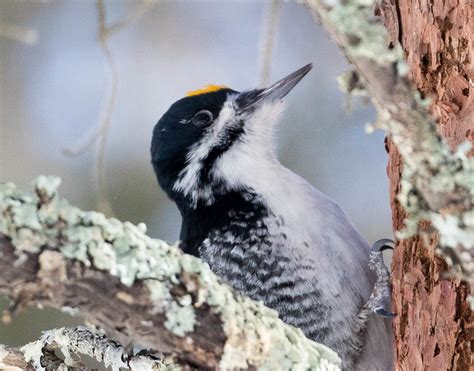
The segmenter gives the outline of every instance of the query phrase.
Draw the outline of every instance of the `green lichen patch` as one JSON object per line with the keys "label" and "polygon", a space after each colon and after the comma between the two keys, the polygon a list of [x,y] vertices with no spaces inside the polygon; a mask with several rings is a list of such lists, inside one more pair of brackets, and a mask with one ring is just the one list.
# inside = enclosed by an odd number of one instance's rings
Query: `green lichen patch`
{"label": "green lichen patch", "polygon": [[187,305],[181,305],[175,302],[171,302],[170,306],[166,312],[166,320],[164,324],[166,328],[176,335],[181,336],[185,336],[187,332],[192,332],[196,321],[195,314],[193,307],[191,306],[191,302],[187,303]]}
{"label": "green lichen patch", "polygon": [[[176,336],[189,336],[196,326],[196,309],[205,303],[220,315],[227,338],[220,364],[221,369],[232,369],[254,367],[264,370],[340,370],[341,361],[335,353],[323,345],[307,340],[301,331],[284,324],[278,317],[276,312],[258,303],[237,294],[228,286],[220,282],[207,265],[195,257],[183,254],[178,248],[146,235],[146,227],[105,217],[102,213],[82,211],[59,198],[56,190],[60,183],[59,178],[41,176],[35,183],[35,194],[18,190],[12,183],[0,184],[0,232],[12,239],[18,256],[33,252],[39,252],[41,247],[46,245],[61,252],[66,258],[80,261],[87,266],[104,271],[119,278],[124,285],[131,285],[137,280],[142,280],[148,288],[151,300],[154,304],[153,313],[164,313],[166,317],[165,327]],[[178,297],[172,294],[172,290],[177,284],[189,292]],[[37,354],[37,349],[31,348],[31,352]]]}
{"label": "green lichen patch", "polygon": [[[385,28],[381,22],[374,17],[374,6],[375,2],[372,0],[362,0],[334,1],[324,1],[328,7],[329,17],[331,21],[348,40],[346,50],[346,52],[349,56],[366,58],[372,60],[381,65],[392,64],[396,66],[400,63],[400,73],[406,73],[406,69],[403,64],[403,50],[398,46],[389,49],[386,42],[387,38],[387,33]],[[310,4],[312,0],[307,0]]]}
{"label": "green lichen patch", "polygon": [[350,95],[356,97],[367,97],[368,93],[359,76],[354,70],[349,70],[337,76],[337,80],[340,90]]}

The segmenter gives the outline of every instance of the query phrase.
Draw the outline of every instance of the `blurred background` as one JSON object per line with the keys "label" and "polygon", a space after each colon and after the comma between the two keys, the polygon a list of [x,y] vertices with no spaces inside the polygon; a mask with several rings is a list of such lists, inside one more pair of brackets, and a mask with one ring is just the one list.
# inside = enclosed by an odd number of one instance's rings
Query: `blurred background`
{"label": "blurred background", "polygon": [[[366,135],[365,125],[376,118],[372,106],[359,101],[348,102],[336,83],[336,76],[349,68],[342,55],[302,4],[256,1],[170,1],[148,2],[114,0],[106,1],[25,1],[1,0],[0,5],[0,181],[13,181],[20,187],[30,187],[32,179],[41,174],[56,174],[62,178],[61,195],[82,209],[100,209],[122,220],[147,223],[149,235],[172,242],[178,239],[180,223],[179,212],[158,187],[150,164],[149,147],[154,124],[173,102],[188,92],[209,83],[224,84],[236,90],[242,90],[275,81],[309,62],[314,64],[313,70],[287,98],[287,112],[280,126],[279,157],[282,163],[339,202],[369,242],[392,235],[383,132]],[[14,318],[10,324],[0,324],[0,344],[19,345],[38,338],[43,329],[79,323],[80,319],[49,310],[30,309]],[[8,300],[0,298],[0,311],[7,307]]]}

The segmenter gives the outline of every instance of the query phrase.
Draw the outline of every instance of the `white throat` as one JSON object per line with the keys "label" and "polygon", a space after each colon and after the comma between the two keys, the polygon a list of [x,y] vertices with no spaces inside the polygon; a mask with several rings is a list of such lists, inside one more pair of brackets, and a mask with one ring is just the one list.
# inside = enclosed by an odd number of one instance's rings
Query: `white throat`
{"label": "white throat", "polygon": [[262,105],[259,109],[246,116],[237,116],[231,96],[223,107],[216,121],[200,141],[193,146],[187,160],[187,165],[181,172],[178,179],[173,187],[175,191],[180,192],[191,198],[193,208],[201,200],[210,205],[214,200],[212,185],[205,185],[200,183],[199,176],[205,159],[224,133],[226,128],[240,120],[244,121],[244,132],[215,162],[211,170],[211,175],[216,182],[220,181],[229,190],[252,188],[257,184],[268,185],[277,174],[279,169],[283,168],[276,158],[274,133],[276,125],[284,109],[284,104],[280,102]]}

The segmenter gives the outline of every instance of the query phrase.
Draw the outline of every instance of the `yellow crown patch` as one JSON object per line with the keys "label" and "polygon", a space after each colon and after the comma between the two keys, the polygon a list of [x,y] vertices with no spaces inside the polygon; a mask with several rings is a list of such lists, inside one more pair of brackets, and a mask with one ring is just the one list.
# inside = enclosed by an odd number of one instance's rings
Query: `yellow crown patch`
{"label": "yellow crown patch", "polygon": [[227,89],[229,87],[222,85],[217,85],[209,84],[203,87],[203,88],[192,91],[186,93],[186,97],[189,97],[204,94],[218,91],[223,89]]}

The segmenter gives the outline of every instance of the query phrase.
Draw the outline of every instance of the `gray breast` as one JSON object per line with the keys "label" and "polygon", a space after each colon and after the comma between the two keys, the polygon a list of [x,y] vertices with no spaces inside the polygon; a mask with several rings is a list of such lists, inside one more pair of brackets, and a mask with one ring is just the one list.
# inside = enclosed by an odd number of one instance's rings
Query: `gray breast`
{"label": "gray breast", "polygon": [[[255,300],[263,301],[266,305],[278,311],[281,318],[286,322],[301,328],[310,338],[321,339],[330,331],[322,320],[329,308],[324,307],[320,299],[321,295],[316,281],[300,278],[313,276],[307,272],[313,270],[314,266],[311,260],[299,255],[287,246],[288,234],[283,218],[272,214],[256,220],[249,213],[237,212],[232,209],[229,213],[232,219],[227,225],[211,231],[208,237],[204,240],[199,249],[200,255],[210,266],[212,270],[226,282],[239,291]],[[304,246],[303,252],[308,247]]]}
{"label": "gray breast", "polygon": [[319,288],[314,270],[316,264],[307,257],[298,254],[317,247],[304,245],[299,249],[288,246],[288,241],[292,240],[283,218],[269,212],[265,217],[256,219],[247,213],[232,210],[228,213],[231,219],[226,225],[211,231],[199,248],[200,257],[207,262],[213,271],[236,290],[255,300],[263,301],[266,306],[276,310],[283,321],[301,329],[308,338],[326,344],[336,351],[346,360],[345,364],[349,366],[361,350],[358,333],[361,329],[356,318],[350,319],[342,315],[344,308],[331,307]]}

